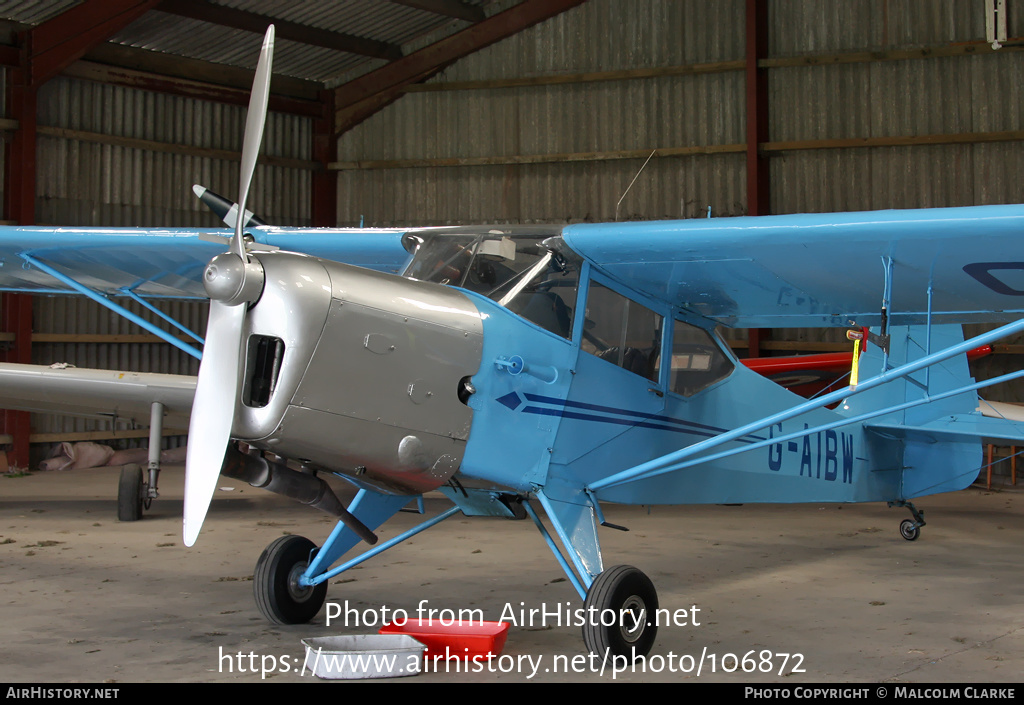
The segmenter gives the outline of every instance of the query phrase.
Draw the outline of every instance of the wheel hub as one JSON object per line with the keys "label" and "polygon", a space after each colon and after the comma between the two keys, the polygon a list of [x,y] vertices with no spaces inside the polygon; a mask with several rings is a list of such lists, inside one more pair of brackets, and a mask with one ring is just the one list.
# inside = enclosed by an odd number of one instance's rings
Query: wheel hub
{"label": "wheel hub", "polygon": [[294,565],[289,573],[287,581],[287,587],[289,595],[295,602],[303,602],[310,598],[313,591],[313,585],[304,586],[300,584],[300,579],[309,564],[303,562]]}
{"label": "wheel hub", "polygon": [[646,627],[646,606],[644,600],[636,595],[631,595],[623,603],[620,614],[620,632],[623,639],[629,643],[635,643],[642,635]]}

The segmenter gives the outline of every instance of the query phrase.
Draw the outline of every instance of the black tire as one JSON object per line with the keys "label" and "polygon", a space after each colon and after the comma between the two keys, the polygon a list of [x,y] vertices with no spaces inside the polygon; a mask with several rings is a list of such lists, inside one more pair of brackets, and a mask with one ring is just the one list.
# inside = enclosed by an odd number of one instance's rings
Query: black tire
{"label": "black tire", "polygon": [[584,643],[590,652],[603,659],[609,656],[622,656],[633,660],[647,655],[653,646],[657,631],[656,614],[658,607],[657,593],[650,579],[636,567],[620,565],[608,569],[601,573],[588,590],[585,602],[585,623],[583,627]]}
{"label": "black tire", "polygon": [[300,588],[296,581],[308,565],[316,546],[309,539],[299,536],[284,536],[268,545],[257,562],[254,573],[254,594],[257,607],[268,620],[277,624],[299,624],[308,622],[313,619],[323,606],[326,599],[327,587],[326,581],[312,587]]}
{"label": "black tire", "polygon": [[911,519],[904,519],[900,525],[900,533],[903,538],[908,541],[914,541],[920,536],[920,529]]}
{"label": "black tire", "polygon": [[138,521],[142,518],[145,499],[145,484],[143,478],[143,472],[140,466],[136,464],[129,464],[122,468],[119,482],[118,495],[118,520],[124,522]]}

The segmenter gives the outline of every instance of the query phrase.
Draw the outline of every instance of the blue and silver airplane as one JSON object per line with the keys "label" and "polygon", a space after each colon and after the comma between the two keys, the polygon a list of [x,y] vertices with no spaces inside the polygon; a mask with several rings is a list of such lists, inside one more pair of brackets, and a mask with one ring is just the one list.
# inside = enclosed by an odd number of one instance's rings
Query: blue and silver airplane
{"label": "blue and silver airplane", "polygon": [[[58,378],[66,400],[84,408],[98,395],[150,410],[157,429],[165,416],[190,416],[184,523],[185,544],[196,542],[220,473],[324,509],[339,520],[327,538],[279,537],[257,561],[253,588],[259,609],[272,623],[302,623],[318,615],[332,577],[453,515],[532,519],[590,613],[619,617],[586,621],[583,642],[596,655],[646,656],[656,637],[657,592],[649,578],[632,565],[605,566],[598,538],[606,504],[679,504],[887,502],[910,510],[899,531],[913,541],[924,524],[917,498],[965,488],[981,467],[981,437],[1024,441],[1024,426],[979,409],[978,389],[1023,376],[1023,370],[977,384],[968,372],[967,352],[1024,329],[1024,205],[941,209],[548,226],[498,226],[375,231],[242,227],[218,246],[191,230],[5,228],[0,233],[2,290],[86,294],[118,310],[117,299],[210,298],[210,315],[198,381],[143,374],[115,380],[112,373],[5,365],[0,372],[0,405],[42,409],[45,385]],[[808,401],[741,364],[717,332],[720,327],[827,327],[868,332],[848,383]],[[375,529],[426,492],[441,492],[453,506],[400,536],[345,560],[361,541],[376,545]],[[243,213],[262,126],[271,51],[265,50],[250,107],[237,212]],[[129,505],[149,499],[154,490],[140,475],[127,479]],[[359,488],[346,507],[324,478],[330,475]],[[964,323],[998,323],[991,331],[965,341]]]}

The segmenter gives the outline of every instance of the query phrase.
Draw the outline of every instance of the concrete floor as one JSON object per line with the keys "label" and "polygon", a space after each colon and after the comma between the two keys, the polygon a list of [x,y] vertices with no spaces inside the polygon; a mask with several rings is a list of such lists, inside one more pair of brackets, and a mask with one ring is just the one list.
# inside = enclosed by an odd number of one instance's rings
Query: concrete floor
{"label": "concrete floor", "polygon": [[[1024,660],[1024,496],[1018,491],[971,490],[921,500],[928,524],[917,542],[901,540],[896,527],[910,513],[880,505],[750,505],[742,507],[606,507],[607,520],[630,527],[630,533],[601,529],[606,567],[626,562],[646,571],[658,589],[661,608],[688,611],[688,626],[662,626],[646,672],[612,673],[586,661],[579,627],[540,622],[511,627],[503,656],[479,673],[445,671],[422,674],[404,682],[636,681],[817,682],[1020,682]],[[377,632],[351,618],[326,627],[323,610],[311,625],[271,627],[254,608],[251,579],[254,563],[266,544],[288,532],[323,541],[332,523],[320,513],[224,478],[208,519],[196,547],[181,545],[182,469],[170,467],[161,477],[162,497],[139,523],[116,521],[117,467],[0,479],[0,577],[3,593],[1,682],[230,682],[234,681],[321,682],[302,670],[302,638]],[[481,609],[487,619],[544,608],[561,613],[583,606],[531,522],[455,517],[331,581],[327,601],[358,611],[363,622],[399,608],[414,617],[421,600],[431,609]],[[402,513],[380,531],[385,540],[417,522],[417,515]],[[448,503],[440,496],[427,499],[428,514],[438,513]],[[753,650],[758,671],[744,674],[741,659]]]}

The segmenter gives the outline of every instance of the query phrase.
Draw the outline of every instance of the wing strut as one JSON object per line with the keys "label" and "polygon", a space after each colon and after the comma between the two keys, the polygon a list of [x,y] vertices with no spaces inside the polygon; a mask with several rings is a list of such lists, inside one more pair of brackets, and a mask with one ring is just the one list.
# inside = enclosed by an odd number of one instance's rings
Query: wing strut
{"label": "wing strut", "polygon": [[[620,472],[591,484],[586,490],[595,492],[629,482],[646,479],[721,457],[772,443],[777,443],[788,437],[779,437],[713,456],[697,458],[684,463],[688,459],[705,451],[795,417],[807,412],[867,391],[988,343],[1024,330],[1024,318],[896,368],[888,370],[859,384],[856,390],[845,388],[795,406],[786,411],[755,421],[730,431]],[[902,405],[872,412],[856,419],[847,419],[812,430],[823,430],[828,427],[846,425],[862,419],[929,402],[950,395],[980,388],[1024,376],[1024,369],[1004,376],[965,387],[940,395],[921,399]],[[797,437],[807,434],[800,432],[792,436]]]}
{"label": "wing strut", "polygon": [[[927,396],[902,404],[875,410],[852,417],[845,417],[835,422],[820,425],[780,436],[776,436],[736,448],[675,463],[633,480],[638,480],[684,469],[723,458],[796,439],[833,429],[861,422],[887,414],[946,399],[960,394],[1024,377],[1024,369],[998,377],[931,396]],[[1006,435],[1005,428],[997,429],[989,423],[983,431],[974,428],[972,433],[960,432],[964,435],[987,436],[1019,440],[1023,434],[1018,426],[1011,435]],[[906,429],[906,426],[896,425],[890,426],[884,424],[873,426],[874,429],[889,428],[893,430]]]}
{"label": "wing strut", "polygon": [[92,289],[76,281],[67,275],[26,253],[20,253],[19,256],[29,264],[43,271],[95,301],[192,356],[200,360],[203,354],[195,348],[183,342],[169,333],[147,321]]}
{"label": "wing strut", "polygon": [[180,330],[201,344],[205,343],[204,339],[176,320],[167,314],[161,311],[152,304],[128,288],[122,288],[120,291],[134,301]]}

